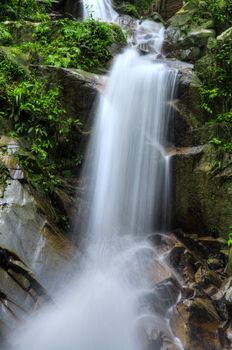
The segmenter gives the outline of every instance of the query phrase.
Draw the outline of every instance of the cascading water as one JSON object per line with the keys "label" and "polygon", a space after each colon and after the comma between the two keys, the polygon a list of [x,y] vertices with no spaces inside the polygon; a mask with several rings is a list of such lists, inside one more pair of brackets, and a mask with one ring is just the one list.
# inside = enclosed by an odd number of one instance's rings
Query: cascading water
{"label": "cascading water", "polygon": [[[173,97],[175,86],[176,73],[168,68],[165,63],[155,62],[154,57],[160,54],[162,31],[159,25],[159,33],[147,33],[147,24],[143,27],[138,28],[136,46],[148,39],[149,34],[152,41],[152,55],[142,56],[134,48],[130,48],[116,58],[104,95],[100,100],[96,116],[96,120],[83,174],[83,181],[88,189],[89,213],[87,223],[82,227],[83,255],[76,278],[56,297],[55,304],[48,307],[41,312],[14,336],[13,342],[18,350],[140,350],[145,348],[144,333],[148,338],[153,332],[164,333],[177,348],[182,349],[169,328],[168,316],[172,302],[165,304],[162,299],[160,282],[167,273],[164,261],[165,255],[160,255],[151,244],[148,238],[153,232],[165,232],[169,225],[170,162],[165,150],[170,114],[169,102]],[[155,300],[155,312],[149,305],[149,299]],[[103,5],[107,2],[98,0],[97,4]],[[170,280],[166,283],[169,289]]]}
{"label": "cascading water", "polygon": [[111,0],[83,0],[83,18],[87,18],[91,16],[95,19],[99,19],[104,21],[111,22],[115,21],[118,15],[116,11],[113,9],[112,5]]}

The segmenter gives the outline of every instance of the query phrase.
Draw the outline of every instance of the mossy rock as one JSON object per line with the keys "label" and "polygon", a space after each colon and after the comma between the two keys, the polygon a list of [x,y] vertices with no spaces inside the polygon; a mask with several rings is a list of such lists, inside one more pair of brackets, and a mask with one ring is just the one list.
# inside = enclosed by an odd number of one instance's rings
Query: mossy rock
{"label": "mossy rock", "polygon": [[183,9],[177,12],[175,16],[174,16],[169,20],[168,24],[174,27],[180,27],[188,24],[192,22],[193,15],[196,13],[196,9],[194,8],[190,10],[184,10],[184,7]]}
{"label": "mossy rock", "polygon": [[231,157],[224,153],[219,163],[217,151],[213,145],[206,145],[196,153],[194,152],[189,152],[175,156],[174,163],[175,201],[175,209],[176,225],[183,228],[188,232],[204,234],[211,234],[216,233],[224,236],[231,224],[232,218],[232,174],[230,166],[231,162]]}

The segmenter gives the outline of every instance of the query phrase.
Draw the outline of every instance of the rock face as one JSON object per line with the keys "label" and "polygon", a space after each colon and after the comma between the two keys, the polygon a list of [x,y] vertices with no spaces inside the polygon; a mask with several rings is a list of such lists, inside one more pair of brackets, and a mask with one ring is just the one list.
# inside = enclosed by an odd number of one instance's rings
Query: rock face
{"label": "rock face", "polygon": [[164,19],[168,19],[175,15],[176,12],[180,10],[183,4],[183,1],[181,0],[160,0],[156,1],[156,11],[158,11]]}
{"label": "rock face", "polygon": [[231,160],[231,155],[226,153],[219,155],[214,145],[208,143],[215,133],[219,136],[225,134],[222,125],[207,125],[206,120],[200,108],[200,100],[199,91],[200,83],[195,74],[192,65],[179,63],[177,62],[170,65],[179,69],[177,80],[178,87],[175,101],[173,103],[173,108],[175,112],[175,116],[171,124],[169,139],[174,144],[175,149],[169,151],[173,156],[173,180],[174,196],[173,203],[175,223],[175,227],[181,227],[187,232],[197,233],[222,234],[228,231],[232,218],[232,195],[231,170],[230,166]]}
{"label": "rock face", "polygon": [[[218,316],[213,307],[211,302],[202,298],[197,298],[193,300],[186,300],[181,303],[177,305],[174,313],[172,323],[172,327],[176,334],[181,340],[183,345],[185,349],[206,350],[221,350],[221,346],[220,342],[219,333],[220,320]],[[179,322],[180,318],[181,314],[181,322]]]}
{"label": "rock face", "polygon": [[79,0],[59,0],[53,3],[53,10],[65,16],[67,16],[71,18],[82,18],[82,2]]}
{"label": "rock face", "polygon": [[[217,255],[220,250],[219,246],[223,247],[223,243],[210,237],[206,237],[199,242],[196,236],[185,235],[183,232],[175,231],[178,241],[169,256],[171,264],[183,281],[183,285],[181,293],[181,297],[174,309],[171,321],[171,326],[176,336],[181,340],[183,347],[187,350],[209,350],[230,349],[231,342],[228,336],[230,329],[229,321],[230,317],[231,304],[230,297],[231,279],[224,280],[223,269],[226,265],[223,261],[223,255]],[[209,267],[212,258],[217,256],[221,263],[222,268],[217,268],[216,273]]]}
{"label": "rock face", "polygon": [[65,275],[69,278],[71,271],[70,260],[73,254],[74,250],[71,244],[55,226],[49,219],[49,207],[42,199],[38,200],[39,196],[33,196],[28,185],[24,184],[24,175],[14,158],[14,154],[17,150],[19,146],[16,141],[3,136],[0,140],[1,151],[0,156],[1,171],[0,224],[0,264],[1,268],[0,275],[1,284],[0,293],[0,301],[3,305],[0,309],[0,319],[3,323],[3,333],[14,326],[14,322],[25,316],[25,312],[30,312],[39,302],[40,297],[47,294],[41,293],[44,289],[48,294],[53,293],[60,285],[60,277]]}
{"label": "rock face", "polygon": [[175,215],[177,227],[181,227],[188,232],[216,234],[227,231],[231,221],[232,205],[232,187],[231,182],[227,180],[229,175],[226,171],[222,173],[215,171],[215,164],[217,160],[213,146],[207,145],[208,146],[194,148],[186,153],[180,153],[175,155],[173,165],[175,177],[174,181],[175,185]]}
{"label": "rock face", "polygon": [[207,45],[211,39],[216,37],[216,33],[213,27],[214,25],[213,20],[206,20],[201,23],[194,23],[193,19],[196,14],[196,6],[187,3],[179,12],[168,21],[169,25],[166,32],[166,37],[164,45],[164,51],[168,57],[172,57],[189,62],[195,63],[198,59],[204,55]]}

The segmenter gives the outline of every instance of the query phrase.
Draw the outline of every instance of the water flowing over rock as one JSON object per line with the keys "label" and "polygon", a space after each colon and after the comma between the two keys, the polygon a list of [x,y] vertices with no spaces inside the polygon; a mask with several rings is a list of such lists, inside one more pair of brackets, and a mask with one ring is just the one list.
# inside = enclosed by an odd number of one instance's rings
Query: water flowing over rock
{"label": "water flowing over rock", "polygon": [[103,21],[105,21],[114,22],[118,15],[116,11],[113,9],[112,5],[111,0],[83,0],[83,17],[85,18],[89,18],[87,17],[91,16],[96,19],[99,19]]}
{"label": "water flowing over rock", "polygon": [[[163,29],[159,26],[147,26],[145,22],[137,32],[137,47],[146,40],[143,34],[150,36],[150,55],[142,56],[134,49],[128,49],[116,59],[99,104],[92,136],[82,177],[83,186],[87,188],[88,213],[81,230],[81,242],[79,246],[83,253],[76,278],[54,298],[59,308],[53,305],[43,310],[22,329],[16,332],[12,342],[25,350],[38,350],[55,348],[59,350],[80,348],[88,350],[97,348],[106,349],[143,349],[145,341],[140,335],[144,333],[148,346],[161,346],[166,342],[172,344],[174,348],[182,349],[181,345],[174,336],[169,326],[170,311],[178,298],[180,287],[167,265],[165,252],[161,253],[151,243],[150,234],[159,230],[165,232],[170,226],[170,157],[166,154],[167,136],[171,111],[170,102],[174,96],[177,70],[155,60],[161,50]],[[35,344],[34,337],[39,331],[40,337]],[[157,35],[152,32],[155,27],[161,32]]]}
{"label": "water flowing over rock", "polygon": [[[73,19],[82,16],[119,24],[128,34],[128,47],[121,53],[121,46],[112,46],[112,57],[120,53],[114,60],[108,76],[103,77],[79,70],[34,64],[29,67],[29,71],[47,77],[49,84],[61,87],[61,102],[68,115],[80,118],[85,125],[69,144],[79,152],[89,142],[81,178],[63,179],[62,186],[55,189],[57,201],[73,221],[73,244],[68,240],[53,222],[50,213],[53,208],[27,182],[26,172],[21,169],[16,156],[21,144],[16,140],[5,137],[0,139],[0,164],[3,170],[0,185],[0,347],[6,350],[181,350],[219,350],[231,349],[232,280],[225,274],[232,269],[231,261],[227,265],[226,241],[215,234],[231,225],[231,186],[225,184],[231,175],[230,164],[232,159],[227,155],[222,159],[223,173],[215,171],[216,154],[212,145],[207,144],[214,126],[203,127],[204,115],[200,107],[199,83],[192,64],[178,61],[173,57],[193,63],[203,55],[210,40],[214,40],[215,34],[210,21],[199,28],[192,27],[185,33],[177,27],[188,22],[195,12],[185,7],[168,22],[169,28],[165,31],[162,18],[153,11],[158,11],[167,19],[178,10],[182,2],[178,0],[157,1],[151,4],[149,18],[159,18],[157,23],[147,19],[143,21],[116,13],[110,0],[96,0],[70,1],[63,0],[54,2],[53,20],[63,16]],[[228,29],[215,40],[225,40],[232,33]],[[15,42],[26,33],[21,23]],[[138,4],[136,0],[124,5]],[[32,40],[30,32],[26,40]],[[6,344],[6,336],[11,345]],[[74,193],[76,184],[76,201]]]}

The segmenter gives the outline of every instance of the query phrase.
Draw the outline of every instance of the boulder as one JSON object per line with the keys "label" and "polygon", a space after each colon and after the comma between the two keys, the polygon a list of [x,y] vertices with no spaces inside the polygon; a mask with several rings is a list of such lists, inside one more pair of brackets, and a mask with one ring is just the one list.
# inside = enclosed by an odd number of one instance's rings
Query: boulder
{"label": "boulder", "polygon": [[187,350],[221,350],[222,346],[220,340],[220,334],[219,330],[221,323],[220,319],[210,300],[206,300],[201,298],[196,298],[193,300],[183,300],[178,303],[175,309],[172,317],[171,324],[173,330],[176,336],[181,340],[183,347]]}
{"label": "boulder", "polygon": [[197,30],[192,30],[189,32],[184,36],[179,38],[177,45],[178,46],[182,48],[189,47],[202,47],[207,46],[208,42],[210,38],[215,38],[216,36],[216,32],[212,29],[207,29],[201,28]]}
{"label": "boulder", "polygon": [[[186,3],[186,5],[171,18],[168,22],[169,25],[166,31],[166,35],[164,45],[164,49],[168,57],[175,57],[176,59],[183,60],[189,62],[194,63],[205,54],[206,48],[211,39],[216,37],[216,33],[214,29],[214,23],[212,19],[202,16],[202,19],[199,14],[199,8],[193,3]],[[194,19],[197,14],[198,18],[197,23]]]}
{"label": "boulder", "polygon": [[75,0],[58,0],[60,1],[53,2],[53,10],[62,15],[73,19],[80,18],[82,18],[83,9],[82,6],[82,2],[78,0],[74,1]]}
{"label": "boulder", "polygon": [[183,4],[183,1],[181,0],[157,0],[155,6],[156,4],[156,10],[160,13],[162,17],[166,20],[170,18],[176,14],[176,12],[180,10]]}
{"label": "boulder", "polygon": [[12,157],[12,149],[19,147],[16,141],[3,136],[0,140],[0,144],[5,153],[0,154],[0,163],[9,168],[2,173],[0,207],[0,245],[15,253],[32,271],[41,283],[52,292],[57,288],[61,272],[68,266],[74,250],[71,244],[59,229],[52,223],[50,212],[53,210],[46,201],[41,198],[39,194],[33,193],[30,188],[23,180],[23,173],[17,164],[13,162],[15,169],[10,168],[8,163],[6,164],[6,157]]}

